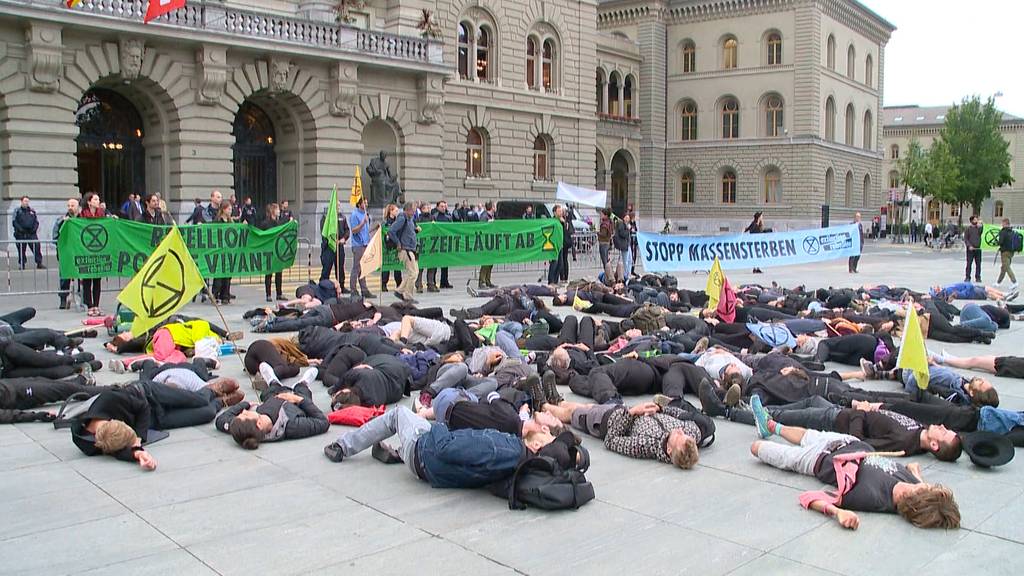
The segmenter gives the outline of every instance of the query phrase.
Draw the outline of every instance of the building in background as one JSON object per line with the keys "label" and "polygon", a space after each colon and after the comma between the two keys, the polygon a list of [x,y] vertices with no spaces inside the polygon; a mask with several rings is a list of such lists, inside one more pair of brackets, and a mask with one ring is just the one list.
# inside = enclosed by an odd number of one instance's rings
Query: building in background
{"label": "building in background", "polygon": [[[928,149],[939,136],[950,106],[927,107],[913,106],[898,106],[883,108],[883,144],[886,191],[902,199],[903,188],[900,182],[898,164],[901,156],[905,154],[911,141],[916,139],[924,149]],[[1015,182],[992,190],[992,195],[983,205],[979,215],[984,222],[998,224],[1003,217],[1008,217],[1016,224],[1024,223],[1024,182],[1020,181],[1024,173],[1024,119],[1003,113],[1001,132],[1009,144],[1009,152],[1011,156],[1010,173]],[[930,198],[926,198],[913,204],[908,218],[916,222],[931,222],[935,224],[959,219],[958,206],[942,204]],[[963,220],[967,220],[973,211],[972,207],[964,206]]]}

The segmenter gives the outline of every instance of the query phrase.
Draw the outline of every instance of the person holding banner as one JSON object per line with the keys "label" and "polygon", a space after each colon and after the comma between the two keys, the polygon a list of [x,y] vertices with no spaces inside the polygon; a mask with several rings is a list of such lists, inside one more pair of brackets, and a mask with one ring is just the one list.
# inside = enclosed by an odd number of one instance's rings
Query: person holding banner
{"label": "person holding banner", "polygon": [[[280,225],[284,224],[288,221],[282,219],[279,205],[276,202],[266,205],[265,216],[258,226],[261,230],[268,230]],[[283,272],[278,272],[275,274],[268,274],[264,277],[266,300],[268,302],[272,302],[271,293],[271,278],[273,277],[278,301],[284,301],[288,299],[283,295],[282,285],[283,277]]]}
{"label": "person holding banner", "polygon": [[[321,260],[322,268],[320,280],[326,280],[330,278],[331,272],[336,266],[336,276],[338,283],[338,290],[341,295],[349,292],[345,285],[345,252],[344,247],[350,236],[350,231],[347,218],[343,214],[341,207],[341,201],[337,199],[336,204],[337,225],[335,229],[336,233],[337,243],[332,246],[325,237],[321,237]],[[324,225],[328,216],[332,212],[329,208],[321,218],[320,229],[324,231]]]}
{"label": "person holding banner", "polygon": [[[434,286],[442,289],[451,289],[454,287],[450,284],[449,277],[449,267],[444,267],[440,269],[440,283],[438,283],[436,277],[437,269],[428,269],[427,274],[428,286]],[[446,201],[440,200],[437,204],[436,208],[433,214],[433,222],[449,223],[453,221],[452,216],[448,211],[448,206]]]}
{"label": "person holding banner", "polygon": [[[491,274],[493,265],[485,265],[480,268],[478,276],[478,289],[493,288],[498,287],[491,282]],[[484,210],[479,213],[479,222],[492,222],[495,218],[494,205],[493,201],[488,201]],[[549,284],[550,282],[550,271],[549,273]]]}
{"label": "person holding banner", "polygon": [[[232,297],[230,290],[231,277],[226,278],[215,278],[213,281],[212,291],[213,297],[217,304],[224,305],[230,304]],[[218,225],[231,223],[235,220],[232,216],[232,206],[228,203],[222,203],[218,209],[217,214],[212,224]]]}
{"label": "person holding banner", "polygon": [[[752,234],[760,234],[765,232],[762,212],[759,211],[754,213],[752,222],[745,228],[744,232]],[[759,274],[764,272],[759,268],[754,268],[752,272],[755,274]]]}
{"label": "person holding banner", "polygon": [[[856,226],[856,231],[860,246],[861,252],[863,251],[864,241],[863,231],[861,225],[861,213],[857,212],[855,214],[853,222]],[[859,273],[857,269],[860,258],[860,254],[854,256],[850,256],[848,262],[848,272],[855,274]]]}
{"label": "person holding banner", "polygon": [[[99,317],[103,315],[102,311],[99,307],[101,292],[101,278],[84,278],[80,281],[82,289],[84,303],[88,310],[86,316],[93,317]],[[101,198],[94,192],[87,192],[84,198],[85,206],[78,217],[89,219],[99,219],[107,216],[104,210],[101,206]]]}

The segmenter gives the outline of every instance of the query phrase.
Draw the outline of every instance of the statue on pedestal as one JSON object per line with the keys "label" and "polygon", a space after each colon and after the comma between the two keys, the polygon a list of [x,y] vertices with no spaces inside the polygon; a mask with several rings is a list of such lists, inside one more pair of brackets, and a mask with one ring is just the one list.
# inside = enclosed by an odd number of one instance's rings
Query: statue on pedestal
{"label": "statue on pedestal", "polygon": [[366,167],[365,171],[370,180],[368,201],[371,206],[382,207],[389,203],[399,203],[402,192],[396,176],[392,171],[386,160],[387,155],[385,151],[380,151],[378,157],[373,158]]}

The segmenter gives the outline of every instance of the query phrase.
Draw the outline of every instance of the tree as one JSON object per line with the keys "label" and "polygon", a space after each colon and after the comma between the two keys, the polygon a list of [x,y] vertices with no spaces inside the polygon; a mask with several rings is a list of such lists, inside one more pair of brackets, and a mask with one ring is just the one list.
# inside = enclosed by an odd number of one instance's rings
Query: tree
{"label": "tree", "polygon": [[959,182],[953,194],[956,203],[971,205],[976,213],[980,211],[981,204],[990,196],[992,189],[1013,182],[1010,172],[1011,157],[1008,151],[1009,144],[1000,133],[1002,114],[995,107],[994,99],[990,97],[984,105],[978,96],[963,99],[959,105],[955,105],[948,111],[939,139],[947,149],[960,175]]}
{"label": "tree", "polygon": [[931,197],[943,203],[956,204],[961,202],[957,195],[962,186],[962,180],[956,160],[952,155],[947,144],[941,140],[937,140],[932,146],[927,155],[927,167],[924,188]]}
{"label": "tree", "polygon": [[897,209],[899,215],[897,219],[897,243],[902,243],[902,227],[904,219],[904,205],[908,204],[907,199],[908,188],[913,189],[915,193],[922,197],[927,194],[929,169],[927,152],[923,150],[918,140],[914,138],[909,143],[907,151],[897,163],[900,182],[903,186],[903,197]]}

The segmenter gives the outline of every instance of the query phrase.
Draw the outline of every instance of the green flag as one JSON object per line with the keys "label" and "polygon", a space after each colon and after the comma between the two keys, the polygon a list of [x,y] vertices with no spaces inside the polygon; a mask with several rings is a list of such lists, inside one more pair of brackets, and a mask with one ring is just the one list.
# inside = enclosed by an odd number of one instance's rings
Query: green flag
{"label": "green flag", "polygon": [[322,236],[332,249],[337,245],[338,233],[337,190],[336,184],[333,188],[332,193],[322,229]]}

